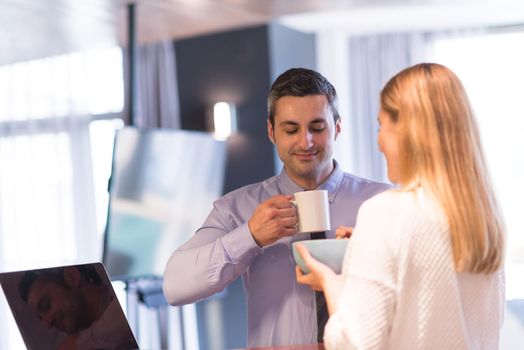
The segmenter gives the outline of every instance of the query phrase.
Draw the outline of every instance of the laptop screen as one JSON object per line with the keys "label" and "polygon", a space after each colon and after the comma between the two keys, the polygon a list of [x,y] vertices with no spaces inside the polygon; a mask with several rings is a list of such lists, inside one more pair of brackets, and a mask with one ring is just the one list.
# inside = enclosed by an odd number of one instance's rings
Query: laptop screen
{"label": "laptop screen", "polygon": [[130,328],[102,263],[94,263],[24,271],[0,273],[0,283],[26,346],[30,349],[128,349],[139,348]]}

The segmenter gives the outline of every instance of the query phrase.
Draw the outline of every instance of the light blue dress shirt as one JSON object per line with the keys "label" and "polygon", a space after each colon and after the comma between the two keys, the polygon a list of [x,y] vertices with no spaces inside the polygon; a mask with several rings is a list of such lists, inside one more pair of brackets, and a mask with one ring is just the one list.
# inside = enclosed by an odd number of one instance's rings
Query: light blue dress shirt
{"label": "light blue dress shirt", "polygon": [[[298,234],[292,237],[283,238],[264,248],[259,247],[251,235],[247,223],[257,206],[266,199],[279,194],[291,194],[305,190],[290,179],[283,168],[280,174],[259,183],[245,186],[229,193],[214,202],[214,207],[203,225],[191,239],[174,252],[168,261],[164,275],[164,294],[171,305],[180,305],[198,301],[223,290],[238,277],[242,277],[246,295],[248,318],[248,346],[253,347],[316,343],[317,333],[315,293],[307,286],[297,284],[295,276],[295,265],[291,250],[291,242],[310,238],[308,234]],[[317,188],[328,190],[332,230],[325,233],[328,238],[334,238],[336,229],[339,225],[354,226],[357,212],[361,203],[372,196],[389,188],[386,184],[369,181],[343,172],[335,161],[335,168],[329,178]]]}

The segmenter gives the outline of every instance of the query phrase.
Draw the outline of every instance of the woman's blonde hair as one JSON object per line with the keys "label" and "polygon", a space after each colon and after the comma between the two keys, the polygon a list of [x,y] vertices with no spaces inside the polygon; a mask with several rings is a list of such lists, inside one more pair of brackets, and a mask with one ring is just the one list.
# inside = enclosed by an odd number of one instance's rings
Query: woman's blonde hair
{"label": "woman's blonde hair", "polygon": [[453,254],[456,270],[461,272],[482,273],[490,273],[499,269],[503,263],[504,249],[504,240],[503,225],[487,171],[476,123],[467,95],[458,77],[450,69],[438,64],[424,63],[407,68],[396,75],[386,84],[381,93],[381,107],[397,125],[399,131],[400,181],[402,188],[409,190],[420,186],[427,190],[442,206],[449,221]]}

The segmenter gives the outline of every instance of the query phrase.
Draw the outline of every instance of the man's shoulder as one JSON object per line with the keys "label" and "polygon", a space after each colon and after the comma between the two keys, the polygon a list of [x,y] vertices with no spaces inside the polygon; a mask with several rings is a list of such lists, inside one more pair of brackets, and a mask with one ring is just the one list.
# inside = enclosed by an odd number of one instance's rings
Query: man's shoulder
{"label": "man's shoulder", "polygon": [[216,201],[225,203],[229,202],[233,202],[241,198],[243,199],[252,198],[259,198],[267,196],[272,194],[277,191],[276,186],[277,176],[273,176],[262,181],[242,186],[225,194]]}
{"label": "man's shoulder", "polygon": [[361,177],[345,172],[343,174],[342,186],[349,190],[356,191],[362,191],[367,192],[378,193],[394,188],[391,184],[386,183],[372,180]]}

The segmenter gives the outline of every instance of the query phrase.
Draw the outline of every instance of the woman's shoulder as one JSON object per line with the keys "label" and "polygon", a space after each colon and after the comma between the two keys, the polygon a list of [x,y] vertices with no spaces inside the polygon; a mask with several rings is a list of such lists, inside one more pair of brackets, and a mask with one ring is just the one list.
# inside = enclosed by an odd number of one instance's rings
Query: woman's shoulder
{"label": "woman's shoulder", "polygon": [[415,207],[417,203],[417,191],[408,191],[400,189],[391,189],[377,194],[365,201],[362,205],[362,207],[373,209],[377,209],[400,210],[404,211],[410,207]]}
{"label": "woman's shoulder", "polygon": [[359,216],[370,218],[378,218],[397,221],[399,222],[416,218],[434,221],[432,220],[441,221],[445,217],[441,208],[421,187],[413,190],[393,189],[378,194],[365,201],[361,206],[359,212]]}

